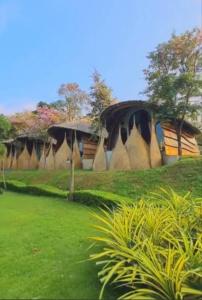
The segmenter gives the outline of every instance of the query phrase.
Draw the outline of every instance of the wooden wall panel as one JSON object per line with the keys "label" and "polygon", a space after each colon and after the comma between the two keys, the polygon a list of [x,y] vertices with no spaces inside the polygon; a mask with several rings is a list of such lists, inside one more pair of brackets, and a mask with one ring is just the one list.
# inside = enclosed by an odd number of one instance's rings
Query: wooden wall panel
{"label": "wooden wall panel", "polygon": [[97,149],[97,143],[92,141],[86,140],[84,141],[83,150],[83,158],[88,159],[93,159],[95,156]]}
{"label": "wooden wall panel", "polygon": [[[165,154],[169,156],[177,156],[178,154],[178,145],[177,136],[175,130],[172,128],[170,128],[163,126],[164,140],[165,150]],[[183,132],[181,142],[182,140],[182,155],[185,156],[196,156],[200,155],[199,147],[198,146],[195,137],[190,135],[185,132]]]}

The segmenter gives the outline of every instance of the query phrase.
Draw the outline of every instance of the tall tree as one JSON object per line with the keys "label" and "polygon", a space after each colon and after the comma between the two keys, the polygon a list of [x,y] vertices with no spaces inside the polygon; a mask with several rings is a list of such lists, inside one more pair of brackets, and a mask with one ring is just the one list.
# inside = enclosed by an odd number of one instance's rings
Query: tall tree
{"label": "tall tree", "polygon": [[150,63],[147,69],[144,71],[148,87],[145,92],[151,102],[159,105],[158,119],[162,120],[169,119],[173,120],[177,134],[178,144],[178,151],[179,159],[182,155],[182,145],[181,141],[182,131],[185,119],[189,119],[196,115],[200,109],[199,105],[192,104],[191,97],[201,95],[202,81],[199,75],[202,69],[202,50],[201,46],[202,38],[201,32],[197,29],[194,29],[178,36],[174,34],[168,42],[159,44],[155,50],[148,55]]}
{"label": "tall tree", "polygon": [[89,98],[88,94],[84,91],[80,89],[79,85],[76,83],[67,83],[61,85],[58,91],[59,96],[64,96],[64,100],[60,100],[55,103],[56,104],[58,110],[60,108],[66,115],[66,120],[68,121],[72,121],[77,118],[81,116],[82,110],[88,102]]}
{"label": "tall tree", "polygon": [[93,84],[90,88],[90,94],[91,100],[90,104],[91,108],[91,111],[89,115],[92,119],[92,126],[95,131],[97,133],[100,127],[100,116],[101,114],[107,107],[116,102],[112,95],[112,90],[107,85],[99,73],[95,70],[92,75]]}

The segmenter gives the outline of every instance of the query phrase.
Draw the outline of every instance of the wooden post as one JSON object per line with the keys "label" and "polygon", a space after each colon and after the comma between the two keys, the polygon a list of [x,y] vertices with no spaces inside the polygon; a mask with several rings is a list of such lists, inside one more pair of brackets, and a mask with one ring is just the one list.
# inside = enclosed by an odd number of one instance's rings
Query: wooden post
{"label": "wooden post", "polygon": [[[74,201],[74,196],[75,180],[75,171],[74,173],[75,167],[74,157],[73,148],[73,132],[72,130],[71,137],[71,146],[72,152],[70,162],[70,180],[69,189],[68,200],[70,201]],[[76,140],[76,133],[75,131],[75,137],[74,137]]]}
{"label": "wooden post", "polygon": [[68,200],[70,201],[74,201],[74,188],[75,184],[74,175],[74,159],[72,154],[72,157],[70,161],[71,166],[70,173],[70,184],[69,191]]}

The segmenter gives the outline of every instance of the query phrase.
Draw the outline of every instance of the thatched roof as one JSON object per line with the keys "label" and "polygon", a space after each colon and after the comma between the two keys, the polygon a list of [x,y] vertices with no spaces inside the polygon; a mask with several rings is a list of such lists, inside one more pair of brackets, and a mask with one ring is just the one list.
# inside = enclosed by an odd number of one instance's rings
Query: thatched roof
{"label": "thatched roof", "polygon": [[12,139],[6,139],[8,140],[3,140],[2,142],[3,144],[7,144],[7,145],[11,144],[16,140]]}
{"label": "thatched roof", "polygon": [[[130,101],[126,101],[120,102],[110,106],[103,111],[101,115],[101,121],[103,125],[105,124],[109,130],[110,127],[111,129],[112,124],[118,123],[120,119],[132,109],[142,110],[142,109],[147,111],[154,112],[158,112],[158,106],[149,102],[140,100],[128,100]],[[183,128],[184,130],[189,132],[194,135],[196,135],[200,134],[200,130],[187,121],[184,121],[184,125]],[[172,120],[169,121],[172,122]],[[180,122],[180,120],[177,121]]]}
{"label": "thatched roof", "polygon": [[109,121],[113,121],[114,118],[121,118],[125,113],[131,109],[143,109],[153,111],[157,110],[157,106],[146,101],[138,100],[128,100],[130,101],[125,101],[114,104],[110,106],[103,111],[101,115],[101,120],[102,122]]}
{"label": "thatched roof", "polygon": [[61,124],[56,124],[49,127],[48,132],[51,136],[54,135],[55,132],[60,130],[71,131],[77,131],[81,133],[86,133],[92,135],[94,135],[95,134],[92,128],[91,129],[91,124],[89,121],[85,120],[76,120],[76,121],[60,123]]}
{"label": "thatched roof", "polygon": [[17,135],[16,140],[22,141],[25,140],[42,141],[40,142],[44,141],[44,137],[40,134],[31,133],[25,132],[27,133],[24,133]]}

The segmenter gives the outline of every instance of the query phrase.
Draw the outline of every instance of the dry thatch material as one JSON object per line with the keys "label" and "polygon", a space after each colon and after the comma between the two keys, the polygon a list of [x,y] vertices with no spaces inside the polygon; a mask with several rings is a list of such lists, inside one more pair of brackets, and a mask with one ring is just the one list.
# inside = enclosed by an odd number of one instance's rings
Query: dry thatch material
{"label": "dry thatch material", "polygon": [[128,153],[122,141],[120,130],[119,129],[119,133],[117,141],[115,147],[112,152],[112,155],[110,163],[110,170],[129,170],[131,169],[130,164]]}
{"label": "dry thatch material", "polygon": [[99,143],[95,157],[93,164],[93,170],[98,171],[103,171],[107,169],[107,163],[106,154],[104,150],[104,137],[101,137],[100,143]]}
{"label": "dry thatch material", "polygon": [[148,169],[150,168],[149,155],[149,151],[148,147],[146,143],[140,134],[135,125],[134,126],[126,143],[126,147],[128,152],[131,168],[134,169],[140,170],[143,169]]}
{"label": "dry thatch material", "polygon": [[14,169],[18,169],[18,162],[17,158],[16,149],[15,152],[13,156],[12,155],[11,164],[11,169],[16,170]]}
{"label": "dry thatch material", "polygon": [[30,160],[30,164],[29,168],[32,169],[37,169],[39,166],[39,162],[37,156],[35,145],[33,145],[32,153],[31,156]]}
{"label": "dry thatch material", "polygon": [[56,169],[55,168],[55,158],[52,145],[51,143],[49,152],[46,158],[45,169],[50,170]]}
{"label": "dry thatch material", "polygon": [[39,162],[39,169],[44,169],[46,164],[46,160],[45,149],[45,145],[42,150],[42,152]]}
{"label": "dry thatch material", "polygon": [[21,154],[19,155],[18,160],[18,169],[29,169],[30,165],[30,158],[31,158],[29,153],[27,149],[27,146],[25,145],[23,150]]}
{"label": "dry thatch material", "polygon": [[158,143],[156,134],[155,129],[153,122],[152,121],[151,128],[151,135],[150,152],[150,157],[151,167],[153,168],[158,167],[162,165],[162,161],[161,154]]}
{"label": "dry thatch material", "polygon": [[5,161],[5,169],[10,169],[11,168],[12,158],[12,153],[10,150],[10,154],[9,152],[8,156],[6,156]]}
{"label": "dry thatch material", "polygon": [[72,159],[74,160],[74,164],[75,168],[82,168],[81,156],[80,153],[78,143],[76,136],[75,134],[75,139],[74,141],[72,155]]}
{"label": "dry thatch material", "polygon": [[67,143],[66,137],[66,133],[62,144],[58,150],[55,155],[55,168],[58,169],[66,169],[68,165],[67,164],[67,160],[70,160],[71,156],[71,150]]}

